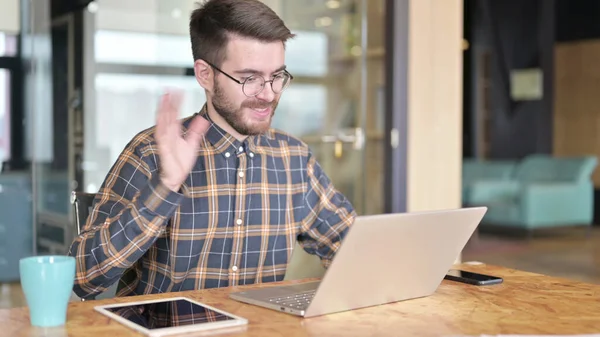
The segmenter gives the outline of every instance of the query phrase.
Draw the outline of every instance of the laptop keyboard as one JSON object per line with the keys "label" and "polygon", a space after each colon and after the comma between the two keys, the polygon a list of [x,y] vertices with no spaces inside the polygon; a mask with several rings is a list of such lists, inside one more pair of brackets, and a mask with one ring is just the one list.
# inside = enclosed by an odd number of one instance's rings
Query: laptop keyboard
{"label": "laptop keyboard", "polygon": [[288,296],[274,297],[269,299],[270,302],[280,305],[288,307],[294,309],[303,310],[307,308],[315,294],[315,290],[294,294]]}

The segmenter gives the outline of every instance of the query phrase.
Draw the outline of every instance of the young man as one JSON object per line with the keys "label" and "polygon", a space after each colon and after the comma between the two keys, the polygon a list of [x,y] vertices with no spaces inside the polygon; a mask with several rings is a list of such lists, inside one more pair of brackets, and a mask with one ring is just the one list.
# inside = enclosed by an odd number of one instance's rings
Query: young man
{"label": "young man", "polygon": [[170,292],[283,280],[296,239],[307,252],[318,255],[327,268],[356,214],[350,202],[336,190],[305,144],[289,135],[270,129],[271,121],[282,93],[292,79],[285,66],[284,43],[293,36],[278,16],[267,6],[256,0],[209,0],[191,14],[190,31],[196,80],[206,91],[207,102],[200,112],[182,121],[177,119],[181,96],[175,92],[165,95],[160,102],[156,126],[141,132],[127,145],[108,174],[96,197],[94,206],[81,235],[74,240],[69,253],[77,259],[77,271],[74,292],[82,298],[94,296],[119,281],[118,296]]}

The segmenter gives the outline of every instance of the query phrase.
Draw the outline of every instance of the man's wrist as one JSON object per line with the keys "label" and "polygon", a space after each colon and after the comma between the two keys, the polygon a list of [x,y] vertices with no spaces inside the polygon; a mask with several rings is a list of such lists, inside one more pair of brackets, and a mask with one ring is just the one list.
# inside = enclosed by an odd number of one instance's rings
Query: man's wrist
{"label": "man's wrist", "polygon": [[174,183],[169,181],[169,180],[162,176],[160,176],[160,180],[161,184],[162,184],[173,192],[178,193],[180,189],[182,184],[180,183]]}
{"label": "man's wrist", "polygon": [[160,177],[154,176],[149,181],[145,188],[141,190],[141,193],[139,201],[141,205],[155,214],[160,216],[167,217],[171,216],[176,207],[178,206],[184,196],[182,193],[174,192],[163,183]]}
{"label": "man's wrist", "polygon": [[165,185],[165,187],[169,188],[172,192],[179,193],[182,185],[180,184],[169,184],[165,182],[161,182]]}

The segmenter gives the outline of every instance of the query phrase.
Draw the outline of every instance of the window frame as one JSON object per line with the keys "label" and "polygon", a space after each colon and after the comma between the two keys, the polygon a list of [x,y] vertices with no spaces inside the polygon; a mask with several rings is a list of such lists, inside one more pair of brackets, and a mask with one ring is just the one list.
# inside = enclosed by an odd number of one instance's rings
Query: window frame
{"label": "window frame", "polygon": [[[20,48],[20,44],[18,44],[17,53],[13,56],[0,56],[0,69],[8,70],[10,79],[9,83],[10,93],[9,100],[10,104],[9,115],[10,124],[9,126],[10,148],[9,158],[7,162],[11,170],[23,169],[26,165],[24,158],[24,132],[23,119],[24,115],[23,106],[23,75]],[[20,41],[20,37],[16,38]]]}

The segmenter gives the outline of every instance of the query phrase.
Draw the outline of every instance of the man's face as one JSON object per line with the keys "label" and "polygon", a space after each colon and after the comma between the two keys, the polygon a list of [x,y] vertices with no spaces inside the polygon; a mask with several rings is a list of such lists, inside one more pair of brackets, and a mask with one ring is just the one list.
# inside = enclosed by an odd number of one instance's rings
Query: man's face
{"label": "man's face", "polygon": [[[268,130],[281,94],[275,94],[270,83],[266,83],[261,92],[253,97],[246,96],[242,90],[243,86],[215,70],[215,79],[212,97],[212,104],[216,110],[235,131],[242,135],[255,135],[260,134]],[[252,75],[256,77],[262,76],[267,81],[277,74],[281,73],[285,63],[285,50],[282,42],[275,42],[267,43],[248,38],[230,37],[227,48],[226,59],[220,66],[221,70],[242,82]]]}

